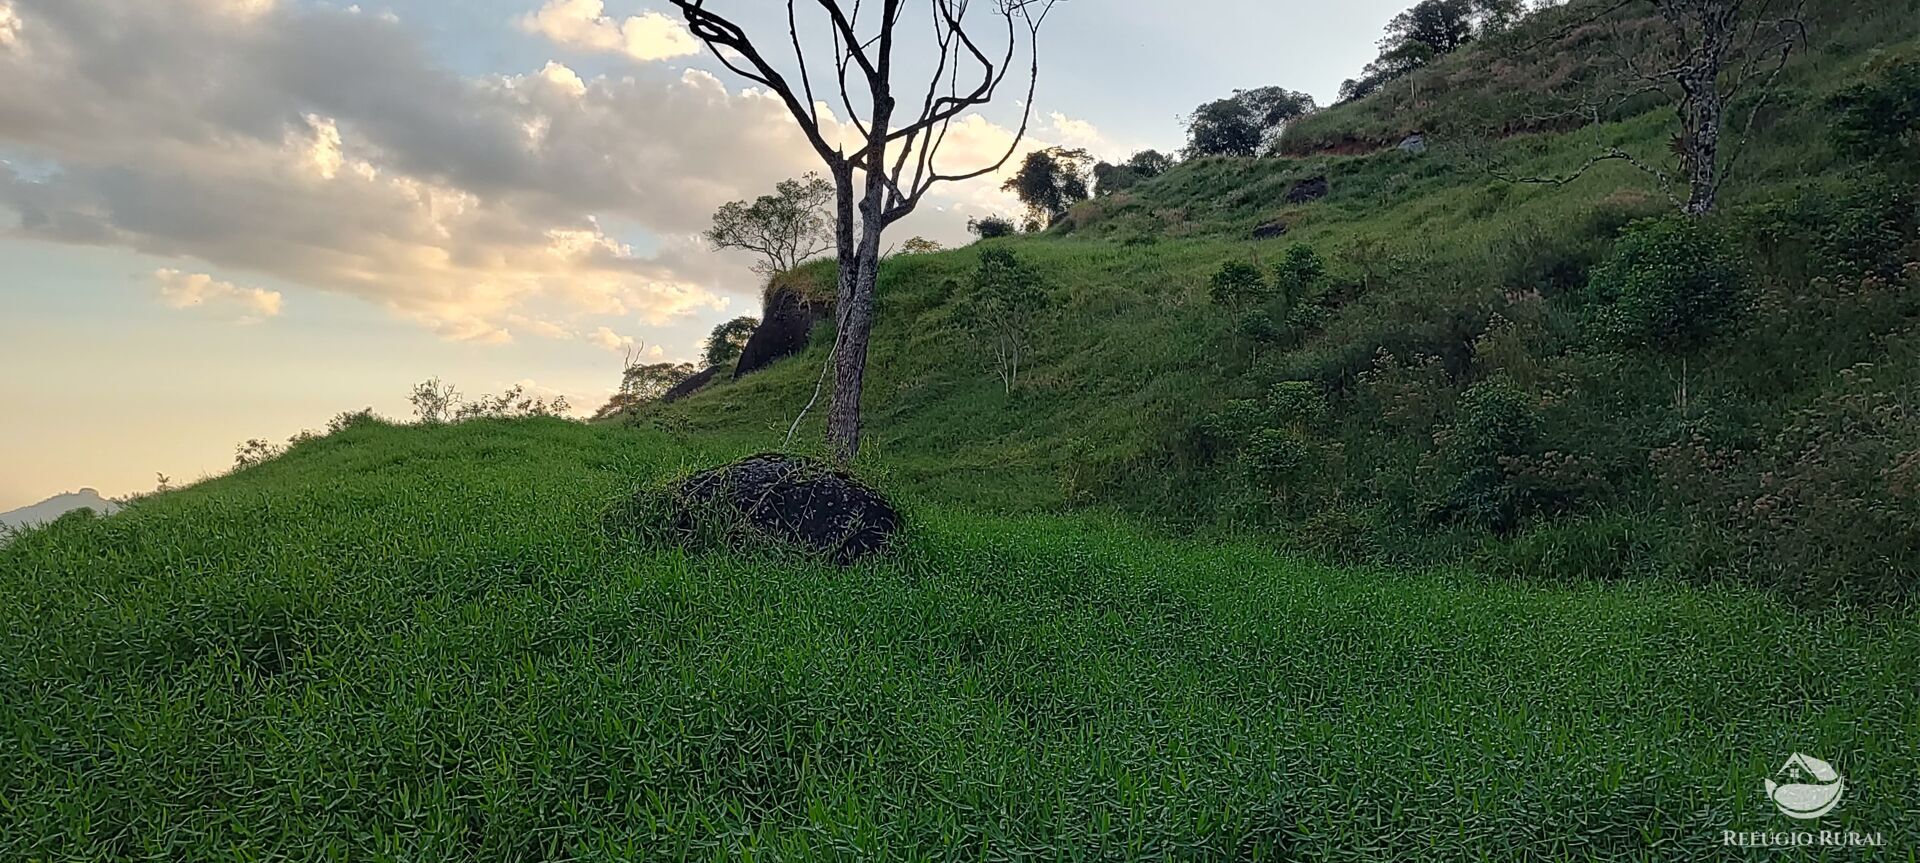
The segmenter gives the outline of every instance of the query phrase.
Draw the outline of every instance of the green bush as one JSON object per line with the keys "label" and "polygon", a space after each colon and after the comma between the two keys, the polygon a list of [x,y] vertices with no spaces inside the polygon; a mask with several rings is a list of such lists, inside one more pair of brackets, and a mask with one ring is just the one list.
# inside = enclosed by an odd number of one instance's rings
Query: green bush
{"label": "green bush", "polygon": [[1209,284],[1209,296],[1216,304],[1231,308],[1239,308],[1259,303],[1267,297],[1269,289],[1261,271],[1252,264],[1242,261],[1229,261],[1213,274]]}
{"label": "green bush", "polygon": [[1830,129],[1836,147],[1847,154],[1865,158],[1887,158],[1894,161],[1920,159],[1920,60],[1904,59],[1879,68],[1871,78],[1839,92],[1828,104],[1838,115]]}
{"label": "green bush", "polygon": [[1669,219],[1637,222],[1593,274],[1589,286],[1589,298],[1597,305],[1592,321],[1600,340],[1622,347],[1654,346],[1672,350],[1704,345],[1740,316],[1750,280],[1727,236],[1714,225],[1695,220]]}
{"label": "green bush", "polygon": [[1297,245],[1290,248],[1281,262],[1273,268],[1273,281],[1276,297],[1285,311],[1289,312],[1312,297],[1318,286],[1327,277],[1327,269],[1320,255],[1311,246]]}
{"label": "green bush", "polygon": [[1528,510],[1527,491],[1514,481],[1511,461],[1531,452],[1537,442],[1542,421],[1535,399],[1504,376],[1475,384],[1462,395],[1452,424],[1436,436],[1440,457],[1452,482],[1437,510],[1443,520],[1463,521],[1504,533],[1517,527]]}

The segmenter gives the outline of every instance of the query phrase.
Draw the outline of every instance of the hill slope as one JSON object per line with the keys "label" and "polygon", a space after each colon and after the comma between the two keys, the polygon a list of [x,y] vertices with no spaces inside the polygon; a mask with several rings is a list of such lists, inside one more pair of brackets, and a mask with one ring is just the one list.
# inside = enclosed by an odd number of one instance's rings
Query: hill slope
{"label": "hill slope", "polygon": [[[1911,160],[1864,156],[1836,146],[1837,95],[1862,85],[1902,94],[1894,72],[1920,58],[1920,4],[1817,4],[1813,43],[1787,70],[1711,220],[1683,225],[1640,170],[1607,161],[1564,187],[1496,178],[1568,175],[1610,147],[1660,155],[1673,133],[1670,109],[1651,102],[1567,131],[1503,133],[1492,93],[1518,68],[1556,63],[1551,44],[1530,56],[1507,40],[1463,51],[1405,84],[1429,97],[1408,102],[1398,89],[1314,116],[1287,140],[1307,153],[1341,140],[1390,141],[1403,129],[1429,128],[1430,152],[1194,160],[1124,193],[1084,203],[1045,235],[1000,241],[1046,276],[1054,310],[1039,323],[1023,386],[1008,395],[959,315],[981,247],[897,258],[884,267],[868,397],[870,466],[950,502],[1021,512],[1100,504],[1187,526],[1258,526],[1298,548],[1350,560],[1402,563],[1465,559],[1490,570],[1545,577],[1665,574],[1763,584],[1805,602],[1900,600],[1920,584],[1920,406],[1909,395],[1920,383],[1920,219]],[[830,339],[817,335],[812,353],[635,421],[749,449],[779,445],[812,391]],[[1325,270],[1294,298],[1236,309],[1211,297],[1210,278],[1233,261],[1267,271],[1309,249]],[[1275,387],[1308,399],[1305,414],[1280,416]],[[1325,198],[1288,203],[1319,177],[1328,181]],[[808,447],[822,434],[816,413],[796,438]],[[1252,240],[1256,227],[1285,224],[1281,239]],[[1814,459],[1806,448],[1821,439],[1840,443]]]}
{"label": "hill slope", "polygon": [[[1671,131],[1647,105],[1577,128],[1488,129],[1476,119],[1524,57],[1498,41],[1449,58],[1379,97],[1319,114],[1289,138],[1294,158],[1194,161],[1122,195],[1086,203],[1049,234],[997,243],[1038,268],[1053,301],[1022,386],[1006,392],[960,317],[980,248],[888,261],[870,387],[868,476],[903,501],[910,530],[890,559],[843,571],[775,551],[691,554],[637,540],[608,519],[639,491],[751,450],[778,446],[814,388],[829,340],[760,374],[598,426],[543,419],[397,427],[363,419],[233,475],[139,501],[112,517],[69,516],[0,550],[0,859],[1181,859],[1662,860],[1736,856],[1722,833],[1792,828],[1760,791],[1797,751],[1837,764],[1847,797],[1818,829],[1880,835],[1896,854],[1920,841],[1911,811],[1920,769],[1920,632],[1910,600],[1920,549],[1920,231],[1909,164],[1842,151],[1827,133],[1850,86],[1893,87],[1916,46],[1914,3],[1819,5],[1827,29],[1790,77],[1720,215],[1692,226],[1667,218],[1638,173],[1610,164],[1563,188],[1504,182],[1488,171],[1567,172],[1607,145],[1659,150]],[[1303,275],[1280,296],[1235,303],[1209,283],[1230,262]],[[1412,127],[1431,132],[1430,153],[1365,152]],[[1288,204],[1289,193],[1320,177],[1329,194]],[[820,440],[817,414],[800,427],[800,448]]]}
{"label": "hill slope", "polygon": [[821,858],[929,859],[1038,856],[1342,859],[1391,853],[1434,859],[1659,859],[1719,853],[1720,832],[1778,826],[1758,784],[1793,750],[1839,759],[1850,799],[1824,826],[1915,840],[1905,808],[1920,761],[1920,708],[1907,676],[1920,654],[1911,616],[1795,615],[1761,594],[1666,584],[1528,588],[1457,574],[1400,575],[1319,568],[1246,544],[1175,541],[1118,521],[1083,516],[982,517],[911,500],[912,537],[894,561],[841,572],[784,556],[681,555],[607,533],[601,518],[636,487],[710,459],[650,434],[537,420],[430,428],[356,427],[259,466],[98,519],[69,519],[0,550],[0,664],[0,858],[392,859]]}

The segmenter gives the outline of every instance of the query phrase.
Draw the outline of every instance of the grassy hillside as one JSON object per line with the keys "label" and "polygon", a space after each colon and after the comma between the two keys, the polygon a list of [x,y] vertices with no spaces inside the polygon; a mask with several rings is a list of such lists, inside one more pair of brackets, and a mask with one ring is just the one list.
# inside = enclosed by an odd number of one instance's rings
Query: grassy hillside
{"label": "grassy hillside", "polygon": [[72,517],[0,551],[0,859],[937,859],[1082,858],[1650,860],[1717,854],[1720,831],[1777,825],[1758,785],[1793,750],[1836,755],[1849,783],[1848,804],[1822,827],[1884,833],[1897,848],[1912,847],[1920,710],[1910,679],[1920,647],[1911,615],[1795,614],[1763,594],[1668,584],[1527,588],[1457,572],[1413,575],[1321,568],[1248,544],[1181,541],[1098,516],[977,516],[909,496],[911,539],[893,561],[842,571],[783,556],[682,555],[607,533],[602,516],[637,488],[713,458],[649,433],[541,420],[408,429],[364,424],[229,477],[145,501],[110,519]]}
{"label": "grassy hillside", "polygon": [[[1561,56],[1518,38],[1491,40],[1293,129],[1277,158],[1195,160],[1123,194],[1084,203],[1048,233],[886,262],[873,350],[863,475],[901,501],[910,525],[895,555],[846,570],[775,550],[687,554],[619,528],[633,496],[731,457],[778,446],[814,390],[830,338],[758,375],[592,426],[549,418],[398,427],[365,418],[233,475],[11,537],[0,559],[0,860],[1196,859],[1656,860],[1736,857],[1721,832],[1788,829],[1760,784],[1796,751],[1833,761],[1846,776],[1846,800],[1818,829],[1882,834],[1886,859],[1911,859],[1920,839],[1920,620],[1920,198],[1900,134],[1843,141],[1833,130],[1886,119],[1834,100],[1860,86],[1897,103],[1920,73],[1920,7],[1903,2],[1817,4],[1814,46],[1790,70],[1716,217],[1683,224],[1637,170],[1612,162],[1563,187],[1495,179],[1573,171],[1609,146],[1659,154],[1673,133],[1663,110],[1638,102],[1585,125],[1487,124],[1541,94],[1515,85]],[[1007,249],[1040,272],[1050,301],[1019,387],[1007,392],[961,314],[984,248]],[[1214,287],[1231,263],[1288,287],[1251,300]],[[1373,152],[1414,128],[1429,132],[1429,153]],[[819,447],[823,409],[801,423],[795,448]],[[1291,191],[1321,177],[1325,198],[1288,204]],[[818,265],[788,278],[830,284]]]}
{"label": "grassy hillside", "polygon": [[[1455,559],[1507,574],[1568,578],[1662,575],[1766,585],[1801,603],[1902,601],[1920,582],[1920,326],[1920,219],[1910,158],[1874,158],[1836,146],[1837,95],[1857,86],[1896,87],[1889,71],[1920,56],[1920,6],[1818,4],[1811,46],[1789,68],[1723,194],[1722,213],[1698,226],[1681,226],[1649,177],[1621,162],[1604,163],[1567,186],[1515,183],[1495,177],[1568,175],[1611,146],[1660,157],[1673,133],[1670,109],[1643,102],[1610,121],[1530,135],[1472,125],[1501,106],[1477,103],[1502,81],[1468,72],[1554,60],[1551,45],[1529,57],[1508,38],[1477,47],[1373,98],[1319,113],[1291,134],[1304,153],[1343,139],[1383,141],[1426,127],[1432,151],[1196,160],[1121,194],[1087,202],[1046,235],[999,241],[1043,272],[1053,297],[1022,387],[1004,394],[984,348],[957,319],[979,248],[894,259],[884,268],[869,401],[871,467],[942,500],[1006,511],[1052,511],[1097,504],[1180,525],[1254,527],[1273,540],[1336,559],[1406,564]],[[779,445],[812,390],[830,338],[816,337],[812,354],[633,422],[749,448]],[[1209,279],[1230,261],[1267,268],[1310,248],[1328,271],[1294,307],[1227,308],[1210,296]],[[1615,286],[1657,291],[1701,261],[1723,261],[1732,273],[1711,307],[1686,307],[1688,287],[1663,296],[1613,296]],[[1299,384],[1316,400],[1307,415],[1279,416],[1269,394]],[[1686,331],[1620,335],[1623,319],[1664,313]],[[1331,188],[1324,200],[1287,204],[1298,183],[1324,176]],[[1287,224],[1279,240],[1250,240],[1259,225]],[[817,411],[797,439],[812,447],[821,435]],[[1424,101],[1395,94],[1424,85]]]}

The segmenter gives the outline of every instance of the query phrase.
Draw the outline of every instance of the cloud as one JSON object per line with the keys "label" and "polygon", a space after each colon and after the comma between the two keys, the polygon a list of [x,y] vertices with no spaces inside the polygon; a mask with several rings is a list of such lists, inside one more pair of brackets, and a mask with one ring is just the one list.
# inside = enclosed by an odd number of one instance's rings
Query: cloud
{"label": "cloud", "polygon": [[[750,296],[757,288],[737,261],[706,253],[695,237],[715,208],[813,168],[814,160],[777,100],[755,91],[731,91],[707,73],[586,79],[558,62],[530,74],[463,77],[442,68],[394,21],[330,7],[238,0],[129,4],[115,0],[0,0],[19,12],[19,50],[0,53],[0,146],[50,168],[29,176],[0,165],[0,231],[44,241],[125,248],[365,299],[455,340],[511,341],[515,318],[550,322],[615,315],[657,323],[727,305],[728,294]],[[648,235],[658,251],[636,254],[626,236]]]}
{"label": "cloud", "polygon": [[522,19],[521,26],[558,44],[580,50],[605,53],[620,53],[639,61],[650,62],[695,54],[702,50],[702,45],[681,22],[659,12],[649,11],[618,21],[605,15],[603,0],[548,0],[541,8]]}
{"label": "cloud", "polygon": [[1051,112],[1047,118],[1047,129],[1050,136],[1061,146],[1087,149],[1097,157],[1117,158],[1114,144],[1091,122],[1071,118],[1061,112]]}
{"label": "cloud", "polygon": [[190,274],[172,269],[163,269],[154,273],[162,303],[173,309],[202,309],[232,315],[239,323],[253,323],[281,314],[283,297],[277,292],[237,286],[229,282],[219,281],[207,274]]}
{"label": "cloud", "polygon": [[[0,233],[49,242],[117,248],[205,264],[192,269],[252,276],[371,302],[450,339],[501,344],[521,335],[580,338],[611,317],[656,325],[758,296],[758,286],[738,256],[712,254],[698,236],[719,204],[763,194],[779,181],[821,168],[779,99],[755,88],[733,89],[706,71],[641,67],[622,77],[587,77],[556,61],[524,74],[467,76],[445,69],[398,21],[328,5],[250,0],[0,0],[12,43],[0,59],[0,148],[35,166],[31,173],[0,163]],[[993,177],[940,190],[900,232],[961,240],[967,215],[1016,208]],[[940,163],[946,168],[975,167],[998,158],[1013,133],[977,115],[957,123]],[[585,19],[603,36],[599,3],[564,0],[542,8],[565,20]],[[1090,130],[1060,117],[1041,130],[1050,138]]]}
{"label": "cloud", "polygon": [[623,352],[635,346],[637,341],[631,337],[615,333],[610,327],[602,326],[597,328],[595,332],[588,337],[589,342],[614,352]]}
{"label": "cloud", "polygon": [[22,22],[10,3],[0,0],[0,48],[10,48],[17,44],[22,26]]}

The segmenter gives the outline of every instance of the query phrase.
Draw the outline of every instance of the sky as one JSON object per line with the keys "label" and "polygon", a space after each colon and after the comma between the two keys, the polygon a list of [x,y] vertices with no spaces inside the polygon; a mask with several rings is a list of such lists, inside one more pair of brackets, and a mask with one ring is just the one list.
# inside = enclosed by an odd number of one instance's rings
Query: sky
{"label": "sky", "polygon": [[[151,490],[161,474],[177,485],[227,470],[239,441],[283,438],[360,407],[406,419],[411,385],[436,376],[471,395],[520,386],[591,412],[615,389],[628,350],[663,360],[693,361],[716,323],[757,312],[760,285],[747,255],[712,252],[699,237],[714,209],[819,166],[780,102],[724,69],[658,0],[0,0],[0,425],[0,512],[88,486],[114,496]],[[1041,81],[1031,107],[1015,93],[961,123],[943,154],[954,168],[992,163],[1029,107],[1035,120],[1022,149],[1066,144],[1114,161],[1142,148],[1178,149],[1184,112],[1235,89],[1279,84],[1326,101],[1373,56],[1380,29],[1408,0],[1191,0],[1063,0],[1042,35]],[[1020,210],[991,177],[939,189],[891,236],[963,244],[969,217]],[[784,41],[784,5],[762,0],[711,0],[709,8]],[[924,68],[924,57],[903,46],[904,68]]]}

